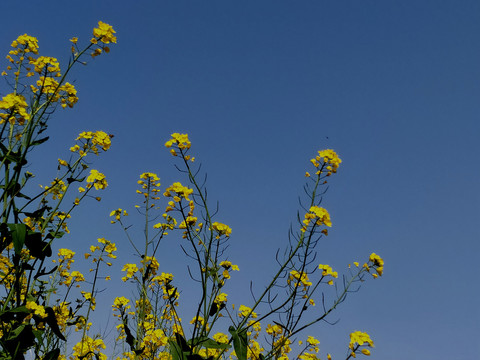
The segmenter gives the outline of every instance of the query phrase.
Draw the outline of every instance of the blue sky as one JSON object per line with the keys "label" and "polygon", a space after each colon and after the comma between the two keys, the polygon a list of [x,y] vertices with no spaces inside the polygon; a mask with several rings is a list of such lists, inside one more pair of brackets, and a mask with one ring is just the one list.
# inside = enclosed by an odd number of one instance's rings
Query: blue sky
{"label": "blue sky", "polygon": [[[319,258],[342,273],[351,261],[365,258],[374,250],[386,260],[384,278],[365,283],[360,292],[349,297],[331,320],[341,319],[336,326],[322,324],[311,331],[321,340],[321,354],[329,352],[341,359],[351,330],[368,331],[376,343],[370,359],[474,359],[479,353],[480,320],[477,259],[480,250],[478,225],[480,212],[478,149],[480,101],[480,3],[472,0],[372,1],[138,1],[24,2],[20,16],[18,3],[4,3],[0,47],[5,54],[12,40],[24,32],[38,37],[41,53],[67,60],[72,35],[85,44],[99,19],[114,26],[119,40],[109,55],[100,57],[72,73],[81,100],[73,110],[58,111],[49,130],[52,139],[36,157],[39,179],[50,179],[55,172],[57,158],[66,152],[80,131],[101,129],[115,135],[112,149],[94,164],[107,175],[109,186],[100,204],[92,202],[80,209],[71,223],[72,234],[62,241],[81,252],[99,236],[117,242],[123,261],[132,253],[120,231],[109,224],[108,213],[116,207],[128,208],[137,202],[135,188],[138,175],[145,171],[157,172],[164,187],[181,178],[163,145],[173,131],[189,133],[195,155],[207,173],[210,198],[221,203],[219,219],[234,228],[228,257],[242,269],[230,293],[245,296],[251,279],[267,280],[274,267],[274,252],[286,244],[287,231],[295,216],[309,159],[321,148],[334,148],[344,161],[323,202],[335,223],[328,238],[321,244]],[[185,272],[184,263],[165,256],[160,265]],[[178,252],[177,240],[171,239],[164,253]]]}

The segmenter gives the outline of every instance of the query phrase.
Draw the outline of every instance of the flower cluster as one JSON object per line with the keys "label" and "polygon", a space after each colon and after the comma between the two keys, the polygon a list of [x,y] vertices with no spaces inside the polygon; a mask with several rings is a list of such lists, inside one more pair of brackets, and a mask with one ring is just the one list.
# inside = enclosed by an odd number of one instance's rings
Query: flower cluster
{"label": "flower cluster", "polygon": [[384,261],[380,256],[374,253],[372,253],[369,258],[369,262],[364,264],[363,267],[369,272],[371,267],[375,269],[376,273],[372,274],[373,277],[376,278],[383,275]]}
{"label": "flower cluster", "polygon": [[[351,355],[352,357],[356,357],[356,351],[362,346],[374,347],[374,344],[370,337],[366,332],[357,331],[350,333],[350,340],[349,347],[351,350]],[[361,353],[365,355],[370,355],[370,350],[369,350],[365,348],[361,348]]]}
{"label": "flower cluster", "polygon": [[[330,216],[327,210],[321,207],[316,206],[312,206],[306,214],[304,220],[302,221],[303,225],[301,229],[302,232],[305,232],[310,225],[313,224],[317,226],[321,226],[324,225],[329,227],[333,226],[331,221]],[[321,231],[326,235],[329,234],[325,231]]]}
{"label": "flower cluster", "polygon": [[322,150],[318,151],[318,155],[314,158],[309,161],[314,165],[317,170],[317,175],[320,175],[323,171],[324,166],[327,171],[327,176],[329,176],[333,173],[336,173],[339,166],[342,161],[338,156],[335,151],[329,149],[325,149],[327,150]]}
{"label": "flower cluster", "polygon": [[215,231],[217,234],[217,238],[218,238],[223,235],[224,235],[227,237],[229,237],[231,235],[232,229],[228,226],[224,224],[218,222],[214,222],[211,227],[211,229]]}
{"label": "flower cluster", "polygon": [[70,152],[78,152],[81,157],[85,157],[87,153],[92,152],[97,155],[99,154],[99,150],[107,151],[110,148],[112,135],[110,135],[102,131],[91,132],[90,131],[80,133],[76,140],[80,142],[80,145],[77,144],[70,148]]}
{"label": "flower cluster", "polygon": [[0,124],[1,124],[7,121],[12,125],[16,123],[23,125],[25,121],[30,119],[30,115],[27,111],[28,106],[23,95],[12,94],[8,94],[4,96],[0,102],[0,120]]}
{"label": "flower cluster", "polygon": [[132,263],[133,264],[125,264],[122,269],[122,271],[126,271],[126,274],[123,278],[122,276],[122,281],[126,282],[127,281],[135,276],[135,272],[136,274],[139,270],[136,264]]}
{"label": "flower cluster", "polygon": [[106,360],[107,356],[100,351],[107,348],[106,346],[101,338],[93,339],[87,335],[79,342],[73,347],[73,358],[75,359],[94,360],[92,359],[102,360]]}
{"label": "flower cluster", "polygon": [[219,265],[223,268],[222,275],[224,279],[230,279],[231,277],[229,271],[239,271],[239,269],[238,265],[233,264],[229,261],[221,261]]}
{"label": "flower cluster", "polygon": [[251,308],[244,305],[240,305],[238,312],[238,316],[241,318],[248,318],[246,317],[253,319],[257,318],[258,315],[254,312],[253,312]]}
{"label": "flower cluster", "polygon": [[104,43],[105,44],[109,44],[110,42],[115,43],[116,43],[117,39],[115,35],[114,34],[116,33],[112,26],[101,21],[98,22],[98,27],[93,29],[93,35],[96,40],[96,41],[100,41]]}
{"label": "flower cluster", "polygon": [[174,202],[175,202],[179,203],[183,197],[186,201],[190,201],[189,196],[193,193],[193,189],[187,188],[189,187],[184,186],[179,182],[175,182],[170,186],[166,189],[163,195],[166,197],[173,197]]}
{"label": "flower cluster", "polygon": [[115,217],[115,220],[111,220],[112,225],[113,224],[116,223],[116,222],[121,220],[121,216],[128,216],[128,214],[126,210],[121,210],[123,209],[119,208],[118,209],[111,211],[109,215],[111,217]]}
{"label": "flower cluster", "polygon": [[33,301],[27,301],[26,306],[27,309],[32,310],[32,313],[42,318],[46,318],[47,316],[45,309],[42,305],[40,305]]}
{"label": "flower cluster", "polygon": [[90,174],[87,178],[87,187],[91,188],[92,184],[97,190],[106,188],[108,184],[105,175],[101,173],[94,169],[90,170]]}
{"label": "flower cluster", "polygon": [[[191,148],[191,143],[188,138],[188,134],[173,133],[171,136],[171,139],[166,142],[165,145],[168,148],[175,147],[170,150],[170,151],[173,156],[177,156],[178,155],[176,151],[176,149],[181,151],[182,152],[187,150]],[[193,157],[188,156],[190,155],[185,155],[185,160],[189,160],[193,162],[196,159]]]}
{"label": "flower cluster", "polygon": [[309,279],[307,273],[303,272],[299,272],[295,270],[292,270],[287,280],[287,283],[292,286],[297,287],[301,284],[304,286],[303,290],[306,291],[308,287],[312,285],[312,283]]}
{"label": "flower cluster", "polygon": [[[20,70],[23,66],[23,61],[28,60],[32,64],[35,60],[30,54],[38,54],[38,39],[34,37],[25,34],[19,36],[16,40],[11,43],[11,47],[13,48],[6,57],[11,65],[7,66],[7,70],[12,70],[12,66],[14,66],[16,70],[13,74],[18,78],[20,74]],[[26,66],[26,70],[29,71],[28,76],[31,76],[31,68]],[[2,73],[3,76],[8,75],[4,70]]]}
{"label": "flower cluster", "polygon": [[[160,185],[159,178],[155,173],[148,172],[140,174],[140,179],[136,182],[141,186],[141,190],[136,190],[137,194],[142,194],[145,198],[144,203],[146,203],[148,199],[154,200],[158,200],[161,198],[157,195],[160,191],[159,189]],[[153,207],[155,206],[152,202],[149,206]]]}
{"label": "flower cluster", "polygon": [[[322,270],[322,278],[326,276],[330,276],[333,278],[338,278],[338,273],[335,271],[328,265],[319,264],[318,268],[321,270]],[[327,282],[329,285],[333,285],[333,279],[332,279]]]}

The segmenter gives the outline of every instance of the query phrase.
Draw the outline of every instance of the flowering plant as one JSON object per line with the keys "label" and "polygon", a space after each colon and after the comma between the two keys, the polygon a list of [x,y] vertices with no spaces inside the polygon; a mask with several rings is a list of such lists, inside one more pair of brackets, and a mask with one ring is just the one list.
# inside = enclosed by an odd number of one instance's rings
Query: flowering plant
{"label": "flowering plant", "polygon": [[[297,342],[295,337],[304,335],[306,329],[328,317],[369,274],[375,279],[383,274],[383,259],[373,252],[363,266],[356,261],[340,283],[338,272],[328,265],[315,263],[317,248],[333,223],[329,212],[320,206],[326,184],[342,163],[334,150],[323,150],[310,160],[314,170],[306,173],[305,197],[302,201],[297,224],[292,227],[282,255],[277,254],[278,267],[261,293],[255,294],[250,304],[235,305],[225,289],[240,268],[227,258],[227,245],[234,231],[210,208],[205,183],[199,181],[200,168],[191,153],[191,143],[188,134],[173,133],[165,145],[178,161],[177,167],[186,177],[180,182],[174,182],[162,191],[158,175],[149,171],[141,174],[138,181],[141,204],[134,207],[144,218],[143,238],[132,235],[127,211],[120,207],[111,211],[111,223],[122,226],[135,256],[122,267],[122,281],[135,289],[133,297],[119,296],[112,300],[113,316],[117,322],[117,334],[112,356],[121,359],[211,360],[216,359],[262,360],[289,359],[298,347],[295,359],[318,360],[319,340],[312,336]],[[80,51],[77,37],[72,38],[70,62],[63,73],[56,58],[38,55],[38,39],[24,34],[15,40],[7,57],[10,64],[2,74],[12,90],[0,100],[1,217],[0,232],[0,359],[59,359],[107,359],[105,338],[95,331],[92,314],[96,310],[99,279],[111,280],[102,273],[116,258],[117,244],[100,237],[84,256],[90,264],[90,277],[74,269],[75,252],[61,247],[54,257],[52,244],[69,232],[67,223],[74,211],[85,198],[101,199],[93,193],[108,187],[106,177],[96,169],[90,169],[90,157],[109,150],[112,136],[102,131],[87,131],[79,134],[67,160],[58,159],[58,175],[37,194],[29,190],[34,174],[26,170],[29,152],[48,140],[45,135],[51,116],[58,107],[71,109],[78,101],[76,88],[66,81],[69,71],[78,63],[84,63],[87,54],[94,58],[110,51],[108,44],[116,43],[115,31],[109,24],[99,22],[89,43]],[[181,247],[190,262],[189,273],[198,291],[195,307],[185,310],[180,306],[182,287],[171,273],[160,267],[159,258],[164,238],[177,235],[182,238]],[[373,342],[367,332],[351,332],[346,359],[358,354],[369,355]],[[325,293],[330,288],[337,290],[329,303]],[[191,321],[182,321],[181,312],[185,313]],[[322,306],[315,307],[320,298]]]}

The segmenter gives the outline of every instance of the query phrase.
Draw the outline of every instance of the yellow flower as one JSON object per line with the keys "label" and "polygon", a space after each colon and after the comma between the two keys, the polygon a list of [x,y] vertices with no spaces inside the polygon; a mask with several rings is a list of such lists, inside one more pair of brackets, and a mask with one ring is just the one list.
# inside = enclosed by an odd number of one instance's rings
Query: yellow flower
{"label": "yellow flower", "polygon": [[216,303],[218,304],[227,302],[227,294],[223,293],[221,293],[218,295],[217,296],[215,300],[215,304]]}
{"label": "yellow flower", "polygon": [[[319,264],[319,266],[318,266],[320,270],[324,270],[322,272],[322,277],[327,276],[331,276],[334,278],[338,278],[338,273],[335,271],[328,265]],[[329,280],[327,283],[330,285],[333,285],[333,280]]]}
{"label": "yellow flower", "polygon": [[41,56],[36,59],[32,61],[30,61],[30,64],[35,66],[35,70],[33,70],[39,74],[43,73],[45,67],[48,72],[55,73],[60,72],[60,68],[58,60],[56,58],[44,56]]}
{"label": "yellow flower", "polygon": [[374,345],[374,344],[370,337],[366,332],[357,331],[350,333],[350,341],[349,348],[352,349],[355,347],[355,344],[361,345],[366,344],[371,347],[375,346]]}
{"label": "yellow flower", "polygon": [[45,309],[43,306],[37,304],[36,302],[32,301],[27,301],[26,308],[34,311],[34,314],[39,316],[42,318],[46,318],[47,316]]}
{"label": "yellow flower", "polygon": [[226,344],[229,342],[229,337],[225,334],[220,332],[213,335],[213,338],[216,342]]}
{"label": "yellow flower", "polygon": [[[193,193],[193,189],[183,186],[180,182],[176,182],[171,185],[171,186],[167,188],[163,195],[166,197],[173,197],[176,202],[180,202],[182,196],[185,199],[190,202],[189,195]],[[172,195],[172,193],[174,193],[177,195]]]}
{"label": "yellow flower", "polygon": [[214,222],[212,225],[212,229],[216,231],[218,234],[218,236],[224,235],[228,237],[231,235],[232,229],[228,226],[224,224],[218,222]]}
{"label": "yellow flower", "polygon": [[20,35],[16,40],[12,42],[11,46],[18,49],[19,45],[23,45],[23,49],[25,53],[31,52],[35,54],[39,53],[38,52],[38,42],[37,38],[23,34],[25,35]]}
{"label": "yellow flower", "polygon": [[287,278],[287,282],[289,285],[292,281],[293,282],[293,286],[298,286],[300,282],[304,287],[305,291],[309,285],[310,287],[312,284],[311,280],[310,282],[308,276],[305,272],[299,272],[295,270],[292,270],[288,279]]}
{"label": "yellow flower", "polygon": [[[27,111],[28,104],[27,104],[23,95],[18,95],[11,93],[4,96],[0,102],[0,119],[0,124],[4,123],[5,121],[9,121],[13,126],[17,121],[21,126],[25,120],[30,120],[30,115]],[[6,112],[1,112],[2,110]]]}
{"label": "yellow flower", "polygon": [[174,144],[178,146],[178,148],[184,150],[184,149],[188,149],[191,147],[191,143],[188,138],[188,134],[184,134],[174,133],[171,135],[171,139],[166,142],[165,145],[168,148],[172,147]]}
{"label": "yellow flower", "polygon": [[257,314],[254,312],[252,312],[252,309],[246,306],[242,305],[241,304],[239,308],[239,312],[238,316],[241,317],[247,317],[250,313],[250,318],[253,318],[251,319],[257,318]]}
{"label": "yellow flower", "polygon": [[122,281],[124,281],[124,282],[133,277],[136,272],[138,272],[138,268],[136,264],[125,264],[122,270],[123,271],[127,271],[127,273],[123,278],[122,276]]}
{"label": "yellow flower", "polygon": [[321,342],[315,338],[311,336],[308,336],[307,340],[308,344],[311,344],[309,345],[315,346],[319,344]]}
{"label": "yellow flower", "polygon": [[116,38],[113,34],[117,33],[113,30],[113,27],[108,24],[104,23],[101,21],[98,22],[98,27],[93,29],[93,36],[105,44],[107,44],[111,42],[116,43],[117,39]]}
{"label": "yellow flower", "polygon": [[92,169],[90,172],[90,174],[87,178],[87,182],[89,185],[93,183],[95,189],[105,189],[108,184],[106,180],[106,179],[105,175],[101,173],[96,170]]}
{"label": "yellow flower", "polygon": [[373,265],[372,265],[375,269],[377,271],[378,275],[382,276],[383,274],[384,260],[378,255],[374,253],[372,253],[369,258],[369,261],[373,263]]}
{"label": "yellow flower", "polygon": [[122,307],[126,309],[130,308],[132,306],[128,305],[130,301],[130,300],[124,297],[116,297],[114,301],[114,305],[111,306],[115,308],[120,308]]}
{"label": "yellow flower", "polygon": [[318,155],[314,158],[310,160],[313,165],[318,169],[322,162],[328,171],[328,176],[332,173],[336,173],[339,166],[342,161],[338,156],[334,150],[330,149],[322,150],[318,151]]}

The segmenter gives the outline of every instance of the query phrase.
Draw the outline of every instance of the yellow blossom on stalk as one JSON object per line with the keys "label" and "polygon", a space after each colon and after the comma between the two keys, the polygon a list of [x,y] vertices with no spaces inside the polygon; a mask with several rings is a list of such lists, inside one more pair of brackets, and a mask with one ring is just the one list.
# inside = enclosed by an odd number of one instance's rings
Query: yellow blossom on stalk
{"label": "yellow blossom on stalk", "polygon": [[218,264],[224,268],[224,269],[228,270],[230,269],[235,271],[239,271],[239,269],[238,265],[235,265],[233,264],[229,261],[223,261]]}
{"label": "yellow blossom on stalk", "polygon": [[46,195],[47,193],[51,194],[53,199],[54,200],[58,199],[62,199],[67,189],[67,185],[65,184],[63,180],[56,178],[51,183],[52,187],[46,186],[44,187]]}
{"label": "yellow blossom on stalk", "polygon": [[[83,144],[83,151],[87,151],[92,150],[97,156],[99,152],[99,146],[103,151],[107,151],[111,145],[111,139],[112,135],[110,135],[102,131],[98,131],[94,132],[90,131],[80,133],[76,140],[86,140],[85,144]],[[69,150],[75,152],[80,150],[80,146],[76,145]]]}
{"label": "yellow blossom on stalk", "polygon": [[173,230],[177,224],[177,223],[176,219],[166,214],[164,214],[164,217],[167,222],[165,223],[158,223],[153,226],[153,228],[158,229],[162,228],[160,229],[166,230],[168,229]]}
{"label": "yellow blossom on stalk", "polygon": [[73,262],[73,257],[75,254],[76,253],[71,250],[62,248],[58,250],[59,263],[61,264],[65,262],[67,262],[67,263],[71,261]]}
{"label": "yellow blossom on stalk", "polygon": [[116,33],[113,28],[113,27],[108,24],[104,23],[101,21],[98,22],[98,27],[93,29],[93,36],[105,44],[112,42],[112,43],[116,43],[117,40],[114,34]]}
{"label": "yellow blossom on stalk", "polygon": [[303,360],[318,360],[318,358],[316,354],[314,353],[303,353],[297,357],[300,359]]}
{"label": "yellow blossom on stalk", "polygon": [[374,253],[372,253],[369,258],[370,262],[374,263],[373,264],[372,266],[374,267],[378,274],[378,275],[382,276],[383,274],[384,260],[378,255]]}
{"label": "yellow blossom on stalk", "polygon": [[62,108],[66,108],[67,106],[71,108],[78,102],[77,91],[73,85],[67,82],[59,88],[59,92],[61,100],[60,99]]}
{"label": "yellow blossom on stalk", "polygon": [[202,325],[204,324],[204,318],[200,316],[196,316],[190,321],[190,324],[200,323],[198,324]]}
{"label": "yellow blossom on stalk", "polygon": [[32,301],[27,301],[26,306],[27,309],[32,310],[33,310],[34,314],[39,316],[42,318],[46,318],[47,316],[45,309],[42,305],[38,305],[36,302]]}
{"label": "yellow blossom on stalk", "polygon": [[[112,253],[116,251],[117,251],[116,244],[104,238],[98,238],[97,240],[99,243],[104,245],[102,251],[107,254],[107,257],[114,259],[117,257],[117,256]],[[107,263],[108,266],[112,265],[109,263]]]}
{"label": "yellow blossom on stalk", "polygon": [[112,219],[111,223],[115,223],[117,221],[120,221],[122,215],[123,216],[128,216],[128,213],[124,210],[120,208],[114,210],[113,209],[109,215],[110,217],[114,216],[115,217],[115,221],[113,220]]}
{"label": "yellow blossom on stalk", "polygon": [[60,66],[58,61],[56,58],[44,56],[40,56],[32,61],[30,61],[30,64],[35,66],[35,70],[33,70],[39,74],[41,74],[45,68],[47,72],[60,74]]}
{"label": "yellow blossom on stalk", "polygon": [[81,282],[85,281],[84,275],[78,271],[73,271],[71,274],[72,279],[73,277],[74,282]]}
{"label": "yellow blossom on stalk", "polygon": [[171,146],[176,145],[178,148],[183,150],[188,149],[191,147],[191,143],[188,138],[188,134],[184,134],[174,133],[172,134],[171,135],[171,139],[166,142],[165,145],[168,148],[173,147]]}
{"label": "yellow blossom on stalk", "polygon": [[107,349],[102,339],[98,338],[93,340],[90,336],[86,336],[73,347],[73,357],[76,359],[91,360],[95,359],[100,360],[106,360],[107,356],[99,351],[103,349]]}
{"label": "yellow blossom on stalk", "polygon": [[16,121],[21,125],[23,124],[25,120],[30,120],[30,115],[27,111],[28,106],[23,95],[18,95],[11,93],[4,96],[0,102],[0,111],[5,111],[0,113],[0,125],[6,121],[10,122],[10,124],[14,125]]}
{"label": "yellow blossom on stalk", "polygon": [[65,331],[67,325],[67,321],[71,318],[68,303],[62,301],[59,305],[55,306],[53,306],[53,308],[58,325],[62,331]]}
{"label": "yellow blossom on stalk", "polygon": [[350,339],[349,348],[353,350],[355,346],[356,343],[360,346],[364,345],[364,344],[370,347],[374,347],[374,344],[370,337],[366,332],[357,331],[350,333]]}
{"label": "yellow blossom on stalk", "polygon": [[[306,214],[304,219],[302,222],[303,224],[301,230],[303,232],[305,232],[310,224],[313,222],[315,225],[320,226],[324,225],[329,227],[333,226],[331,221],[330,216],[327,210],[321,207],[316,206],[312,206]],[[329,233],[323,232],[327,235]]]}
{"label": "yellow blossom on stalk", "polygon": [[101,173],[96,170],[92,169],[90,172],[90,174],[87,178],[87,187],[91,187],[91,184],[93,184],[96,190],[97,189],[105,189],[108,184],[106,180],[106,179],[105,175]]}
{"label": "yellow blossom on stalk", "polygon": [[122,276],[122,281],[126,282],[128,280],[133,277],[136,272],[138,272],[138,268],[136,264],[125,264],[122,270],[123,271],[127,271],[127,273],[123,278]]}
{"label": "yellow blossom on stalk", "polygon": [[333,226],[332,225],[330,218],[330,216],[327,210],[321,207],[315,206],[310,207],[310,212],[316,215],[317,219],[317,225],[321,225],[323,224],[329,227]]}
{"label": "yellow blossom on stalk", "polygon": [[280,326],[276,324],[272,326],[271,324],[268,324],[266,330],[267,334],[271,335],[275,337],[282,334],[283,332],[283,328]]}
{"label": "yellow blossom on stalk", "polygon": [[336,173],[339,166],[342,161],[338,156],[334,150],[331,149],[323,150],[318,151],[318,155],[314,158],[309,161],[318,169],[317,174],[320,174],[320,168],[325,165],[327,171],[327,176],[331,175],[332,173]]}
{"label": "yellow blossom on stalk", "polygon": [[238,312],[239,312],[238,315],[240,317],[247,317],[250,313],[250,318],[254,319],[257,318],[257,314],[256,313],[252,311],[252,309],[246,306],[242,305],[240,305]]}
{"label": "yellow blossom on stalk", "polygon": [[[31,52],[35,54],[38,54],[38,39],[32,36],[30,36],[26,34],[22,35],[20,35],[16,40],[12,42],[11,47],[16,48],[22,48],[23,52],[27,53]],[[23,46],[18,46],[21,45]]]}
{"label": "yellow blossom on stalk", "polygon": [[220,332],[213,335],[213,339],[218,343],[220,343],[227,344],[229,341],[229,337],[225,334]]}
{"label": "yellow blossom on stalk", "polygon": [[198,218],[193,216],[189,216],[185,219],[187,220],[182,221],[179,226],[179,229],[185,229],[188,227],[194,227],[198,219],[196,219]]}
{"label": "yellow blossom on stalk", "polygon": [[316,347],[320,342],[320,341],[312,336],[308,336],[307,341],[308,344],[313,346]]}
{"label": "yellow blossom on stalk", "polygon": [[[335,271],[328,265],[319,264],[318,268],[321,270],[323,270],[322,273],[322,277],[327,276],[331,276],[334,278],[338,278],[338,272]],[[333,285],[333,280],[329,280],[328,283],[329,285]]]}
{"label": "yellow blossom on stalk", "polygon": [[[187,188],[189,187],[183,186],[180,182],[176,182],[171,185],[171,186],[167,188],[163,195],[166,197],[173,197],[175,202],[180,202],[180,201],[182,197],[188,201],[190,201],[189,196],[189,195],[193,193],[193,189]],[[176,193],[173,196],[172,193]]]}
{"label": "yellow blossom on stalk", "polygon": [[52,94],[52,101],[57,101],[59,97],[58,88],[59,90],[59,83],[54,79],[50,77],[41,76],[37,81],[36,84],[43,94]]}
{"label": "yellow blossom on stalk", "polygon": [[305,292],[306,291],[308,286],[312,286],[312,282],[309,279],[307,273],[303,272],[299,272],[295,270],[292,270],[288,279],[287,278],[287,283],[290,284],[293,282],[293,286],[298,286],[300,282],[304,287]]}
{"label": "yellow blossom on stalk", "polygon": [[114,301],[114,305],[111,306],[115,309],[125,308],[123,309],[128,309],[132,306],[129,305],[130,300],[122,296],[123,297],[116,297]]}
{"label": "yellow blossom on stalk", "polygon": [[218,233],[218,236],[224,235],[228,237],[231,235],[232,229],[228,226],[224,224],[218,222],[214,222],[211,228]]}
{"label": "yellow blossom on stalk", "polygon": [[149,270],[150,275],[154,276],[156,275],[159,268],[159,264],[158,260],[154,257],[149,256],[145,256],[141,261],[141,263],[145,265]]}
{"label": "yellow blossom on stalk", "polygon": [[215,301],[215,303],[219,304],[226,303],[227,301],[227,294],[223,293],[220,293],[220,294],[216,296]]}

